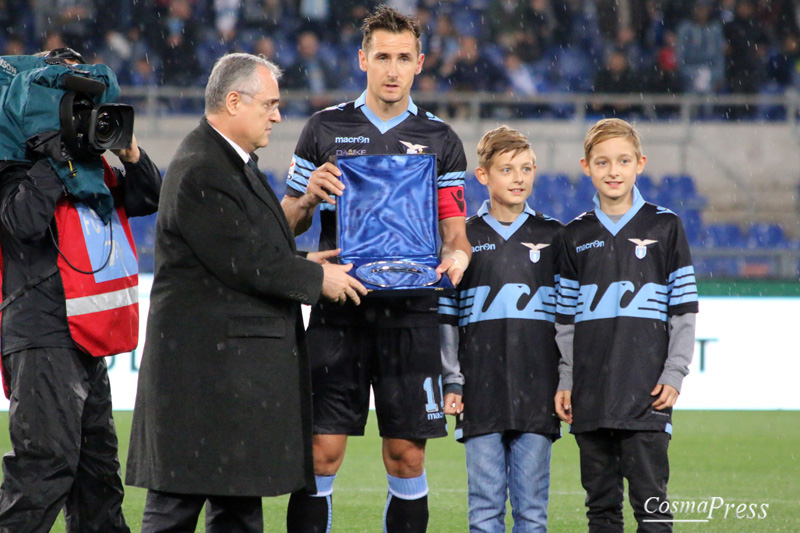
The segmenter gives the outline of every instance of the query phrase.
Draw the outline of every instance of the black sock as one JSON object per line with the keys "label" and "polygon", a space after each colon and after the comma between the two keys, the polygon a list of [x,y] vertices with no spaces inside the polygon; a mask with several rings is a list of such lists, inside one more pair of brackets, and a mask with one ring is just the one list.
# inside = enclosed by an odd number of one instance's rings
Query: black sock
{"label": "black sock", "polygon": [[304,490],[291,494],[287,510],[287,533],[326,533],[329,529],[332,513],[332,495],[324,496],[313,496]]}
{"label": "black sock", "polygon": [[428,508],[428,500],[427,495],[417,499],[410,500],[406,500],[393,495],[389,493],[385,515],[385,531],[388,533],[424,533],[427,529],[428,519],[429,515]]}

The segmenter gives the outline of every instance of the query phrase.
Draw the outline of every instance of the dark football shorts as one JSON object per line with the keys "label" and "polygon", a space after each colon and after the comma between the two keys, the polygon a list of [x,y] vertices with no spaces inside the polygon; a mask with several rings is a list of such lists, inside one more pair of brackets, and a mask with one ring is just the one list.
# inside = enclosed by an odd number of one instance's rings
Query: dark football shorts
{"label": "dark football shorts", "polygon": [[399,328],[359,327],[341,327],[311,323],[307,333],[308,343],[311,356],[314,434],[342,434],[354,436],[363,435],[369,411],[370,384],[374,391],[379,430],[382,437],[408,439],[425,439],[447,436],[443,406],[441,356],[438,323],[432,325]]}

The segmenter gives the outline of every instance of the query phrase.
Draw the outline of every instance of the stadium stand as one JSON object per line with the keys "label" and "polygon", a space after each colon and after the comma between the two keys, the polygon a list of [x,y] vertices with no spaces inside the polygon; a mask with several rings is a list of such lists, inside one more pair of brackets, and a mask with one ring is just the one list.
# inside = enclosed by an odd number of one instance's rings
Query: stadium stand
{"label": "stadium stand", "polygon": [[[619,0],[619,14],[600,11],[596,2],[489,2],[485,0],[410,0],[401,4],[416,11],[423,25],[427,58],[419,83],[437,97],[456,93],[441,70],[458,51],[459,38],[466,36],[477,38],[479,53],[510,79],[523,73],[525,83],[484,97],[483,103],[463,105],[432,102],[438,114],[472,108],[477,116],[498,120],[522,118],[578,121],[599,118],[589,105],[570,97],[591,95],[597,90],[594,81],[612,53],[622,54],[641,85],[633,88],[635,99],[620,107],[630,119],[713,121],[798,121],[798,110],[788,97],[800,89],[800,15],[798,1],[756,2],[752,19],[761,31],[757,42],[742,41],[731,2],[712,2],[710,25],[721,26],[727,48],[749,54],[766,49],[747,76],[749,93],[757,104],[745,106],[724,99],[742,90],[730,83],[742,78],[740,70],[723,72],[712,84],[670,82],[685,72],[678,55],[692,18],[694,2]],[[203,110],[201,98],[185,99],[193,91],[202,96],[202,86],[217,56],[234,50],[261,53],[287,69],[297,62],[299,35],[311,31],[319,37],[319,57],[339,74],[332,90],[350,91],[363,86],[363,74],[352,59],[360,43],[358,26],[362,17],[377,1],[347,2],[319,1],[326,6],[324,18],[311,20],[302,15],[300,3],[288,0],[249,0],[245,2],[216,2],[212,0],[159,0],[155,2],[94,0],[81,1],[82,11],[72,19],[51,12],[58,3],[6,0],[0,13],[0,55],[24,54],[66,45],[85,53],[94,61],[107,63],[115,70],[131,103],[151,115],[195,115]],[[797,234],[796,228],[775,224],[775,217],[749,218],[747,226],[703,222],[721,220],[705,195],[698,192],[696,179],[681,170],[661,176],[642,175],[637,183],[645,199],[670,208],[681,216],[702,275],[784,275],[799,268],[783,265],[800,246],[786,234]],[[565,221],[592,207],[593,186],[585,177],[561,173],[557,169],[538,175],[532,203],[543,212]],[[132,221],[144,270],[152,268],[153,218]],[[544,103],[497,105],[502,98],[516,98],[525,87]],[[467,187],[468,208],[473,214],[484,198],[483,187]],[[679,93],[697,98],[688,110],[662,99]],[[267,175],[279,195],[284,191],[283,168]],[[302,248],[315,248],[313,229],[298,239]],[[651,106],[641,106],[639,91],[663,100]],[[149,92],[135,92],[136,88],[162,91],[165,96],[156,103]],[[797,198],[795,211],[800,213],[800,182],[791,193]]]}

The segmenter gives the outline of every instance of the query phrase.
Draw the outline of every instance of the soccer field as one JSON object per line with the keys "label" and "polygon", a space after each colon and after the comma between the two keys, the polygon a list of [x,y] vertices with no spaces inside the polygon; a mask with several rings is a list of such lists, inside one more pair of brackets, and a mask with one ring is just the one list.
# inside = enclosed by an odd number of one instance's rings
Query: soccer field
{"label": "soccer field", "polygon": [[[675,519],[708,521],[675,523],[675,531],[711,532],[800,532],[800,411],[677,411],[674,416],[675,433],[670,447],[671,475],[669,495],[674,504],[683,506],[683,512],[675,513]],[[372,412],[366,437],[350,439],[345,460],[335,484],[333,530],[340,533],[379,532],[386,493],[386,481],[380,455],[380,444]],[[427,470],[430,487],[430,532],[467,532],[467,496],[463,446],[449,437],[428,442]],[[555,532],[586,531],[582,490],[579,479],[577,448],[573,437],[567,434],[553,446],[549,518],[549,530]],[[124,510],[132,531],[140,531],[145,490],[126,487]],[[264,498],[265,531],[283,531],[287,497]],[[132,412],[120,410],[115,415],[121,445],[120,454],[124,470]],[[6,412],[0,415],[3,427],[0,443],[3,453],[9,451]],[[635,523],[626,503],[626,530],[635,531]],[[64,532],[63,518],[52,531]]]}

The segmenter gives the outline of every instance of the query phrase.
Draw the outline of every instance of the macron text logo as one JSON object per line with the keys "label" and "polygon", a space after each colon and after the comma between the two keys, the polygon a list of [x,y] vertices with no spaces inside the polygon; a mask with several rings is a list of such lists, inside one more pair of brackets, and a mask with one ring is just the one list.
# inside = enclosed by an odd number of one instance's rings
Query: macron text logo
{"label": "macron text logo", "polygon": [[495,250],[496,246],[493,244],[489,243],[485,243],[485,244],[474,246],[472,248],[472,252],[475,253],[486,251]]}
{"label": "macron text logo", "polygon": [[335,137],[334,142],[337,143],[347,143],[354,144],[352,143],[365,144],[369,144],[371,138],[362,136],[354,137],[347,137],[341,136],[339,137]]}
{"label": "macron text logo", "polygon": [[576,253],[580,253],[589,249],[600,248],[604,247],[604,241],[595,240],[595,241],[581,245],[576,248]]}

